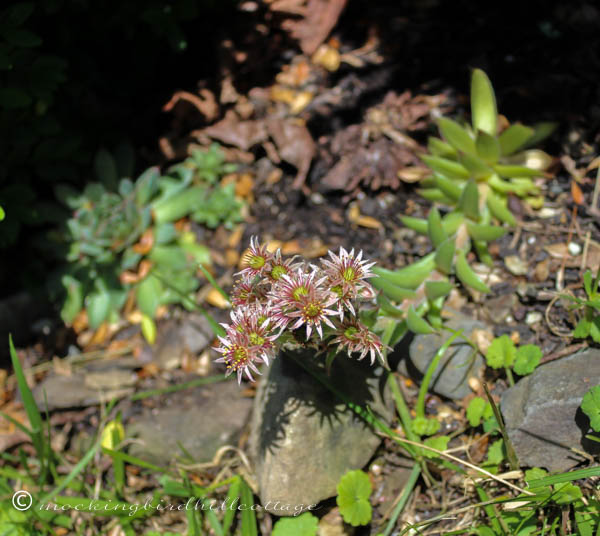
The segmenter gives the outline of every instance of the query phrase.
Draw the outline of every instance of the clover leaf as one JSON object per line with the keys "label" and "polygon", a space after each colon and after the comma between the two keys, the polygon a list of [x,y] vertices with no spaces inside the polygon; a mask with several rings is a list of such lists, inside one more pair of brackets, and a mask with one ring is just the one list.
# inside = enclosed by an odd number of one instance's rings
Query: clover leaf
{"label": "clover leaf", "polygon": [[590,420],[590,425],[595,432],[600,432],[600,386],[595,386],[588,391],[584,396],[580,407]]}
{"label": "clover leaf", "polygon": [[314,515],[309,512],[306,512],[297,517],[281,518],[275,525],[272,532],[272,536],[314,536],[317,534],[318,524],[318,520]]}
{"label": "clover leaf", "polygon": [[468,406],[466,411],[466,415],[470,425],[473,427],[479,426],[481,422],[486,404],[486,402],[482,397],[477,397],[472,399]]}
{"label": "clover leaf", "polygon": [[495,369],[509,367],[513,364],[516,354],[516,348],[513,341],[506,334],[493,340],[488,349],[486,356],[487,365]]}
{"label": "clover leaf", "polygon": [[[445,451],[447,447],[450,438],[447,436],[438,436],[429,438],[424,441],[424,445],[439,451]],[[425,457],[433,459],[439,457],[437,453],[432,451],[423,449],[422,453]]]}
{"label": "clover leaf", "polygon": [[536,345],[532,344],[528,344],[518,348],[513,368],[516,373],[522,376],[524,376],[532,373],[541,361],[542,355],[541,349]]}
{"label": "clover leaf", "polygon": [[372,489],[371,483],[367,474],[360,470],[354,470],[346,473],[340,480],[337,487],[337,491],[338,495],[336,501],[345,522],[355,527],[361,525],[365,525],[370,522],[372,515],[372,511],[369,499]]}
{"label": "clover leaf", "polygon": [[576,485],[569,482],[564,483],[555,485],[554,501],[559,505],[564,505],[569,504],[573,502],[582,497],[582,493],[580,488]]}

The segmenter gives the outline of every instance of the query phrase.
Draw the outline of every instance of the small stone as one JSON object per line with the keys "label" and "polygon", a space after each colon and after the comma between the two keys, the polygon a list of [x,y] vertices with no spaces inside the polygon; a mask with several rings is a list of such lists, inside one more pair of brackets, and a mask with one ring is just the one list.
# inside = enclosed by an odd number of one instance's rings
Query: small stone
{"label": "small stone", "polygon": [[581,246],[577,243],[573,242],[570,242],[567,247],[569,252],[571,256],[576,256],[580,254],[582,250]]}
{"label": "small stone", "polygon": [[542,313],[537,311],[527,313],[525,320],[525,323],[530,326],[538,323],[542,321],[543,317]]}
{"label": "small stone", "polygon": [[[483,358],[468,344],[459,338],[451,346],[442,359],[431,381],[430,390],[442,396],[452,399],[462,399],[472,392],[469,386],[469,377],[477,376],[483,365]],[[419,381],[421,380],[434,356],[450,335],[446,332],[429,335],[417,335],[409,346],[408,355],[400,361],[398,369],[402,374],[410,376]],[[452,316],[445,322],[447,326],[455,330],[463,329],[463,336],[472,339],[473,330],[489,330],[488,326],[481,322],[468,317],[456,311],[446,308],[447,313]]]}
{"label": "small stone", "polygon": [[544,467],[552,472],[565,472],[585,459],[574,451],[586,451],[593,455],[600,453],[600,444],[586,439],[585,436],[589,429],[589,420],[581,410],[580,405],[583,397],[590,388],[595,385],[600,374],[600,349],[589,349],[585,351],[539,366],[531,375],[522,378],[516,385],[504,391],[501,401],[501,409],[509,438],[513,445],[521,466]]}
{"label": "small stone", "polygon": [[504,260],[507,268],[513,275],[521,276],[528,273],[529,269],[528,264],[519,257],[515,255],[506,257]]}
{"label": "small stone", "polygon": [[247,424],[252,400],[244,397],[242,388],[234,381],[226,381],[180,392],[169,395],[158,408],[146,411],[143,415],[126,423],[127,433],[138,437],[136,442],[131,445],[130,451],[132,455],[158,465],[168,465],[174,461],[177,456],[184,456],[184,452],[178,447],[180,443],[187,452],[192,454],[197,462],[209,462],[221,446],[229,444],[236,445],[242,429]]}

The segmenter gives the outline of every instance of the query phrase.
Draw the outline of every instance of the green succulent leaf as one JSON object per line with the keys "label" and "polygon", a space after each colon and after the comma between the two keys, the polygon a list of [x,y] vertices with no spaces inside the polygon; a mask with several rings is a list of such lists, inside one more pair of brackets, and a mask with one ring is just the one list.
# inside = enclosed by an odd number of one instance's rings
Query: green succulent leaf
{"label": "green succulent leaf", "polygon": [[84,301],[83,288],[82,283],[72,276],[67,274],[61,278],[61,282],[67,293],[65,301],[61,309],[61,318],[66,324],[70,324],[75,318],[78,313],[82,310]]}
{"label": "green succulent leaf", "polygon": [[447,236],[443,229],[442,224],[441,216],[436,207],[432,207],[429,213],[428,218],[428,234],[430,239],[435,247],[438,247],[443,241],[447,239]]}
{"label": "green succulent leaf", "polygon": [[442,191],[437,188],[421,188],[416,191],[420,196],[429,201],[446,205],[453,205],[452,199],[446,196]]}
{"label": "green succulent leaf", "polygon": [[510,126],[500,134],[498,140],[502,156],[507,156],[512,154],[522,148],[523,148],[526,143],[534,135],[534,129],[517,123]]}
{"label": "green succulent leaf", "polygon": [[136,296],[137,304],[140,310],[151,318],[154,318],[157,307],[160,305],[163,290],[163,286],[160,280],[151,274],[139,283],[136,289]]}
{"label": "green succulent leaf", "polygon": [[600,432],[600,386],[595,386],[588,391],[584,396],[581,405],[582,411],[587,415],[590,420],[590,425],[595,432]]}
{"label": "green succulent leaf", "polygon": [[447,296],[454,287],[449,281],[427,281],[425,284],[425,291],[428,301],[434,301],[440,297]]}
{"label": "green succulent leaf", "polygon": [[419,158],[435,172],[451,179],[468,179],[470,175],[469,171],[461,164],[455,161],[435,156],[424,155]]}
{"label": "green succulent leaf", "polygon": [[534,134],[527,140],[526,147],[533,146],[542,141],[551,135],[557,127],[559,123],[553,122],[540,122],[533,126]]}
{"label": "green succulent leaf", "polygon": [[468,154],[464,154],[459,157],[461,164],[470,172],[470,176],[477,180],[488,179],[494,172],[493,168],[488,165],[483,159],[475,155]]}
{"label": "green succulent leaf", "polygon": [[478,131],[476,141],[476,148],[478,156],[488,164],[495,164],[498,162],[500,155],[500,145],[498,139],[494,136],[492,136],[483,131]]}
{"label": "green succulent leaf", "polygon": [[488,191],[486,198],[486,203],[492,215],[497,219],[512,226],[516,225],[516,220],[510,210],[508,209],[506,201],[501,198],[491,191]]}
{"label": "green succulent leaf", "polygon": [[498,226],[482,224],[478,224],[468,221],[467,220],[466,224],[469,235],[475,240],[487,242],[496,240],[501,237],[506,233],[506,229]]}
{"label": "green succulent leaf", "polygon": [[442,223],[445,233],[449,236],[453,235],[464,221],[464,215],[459,211],[455,210],[450,212],[442,218]]}
{"label": "green succulent leaf", "polygon": [[309,512],[306,512],[296,517],[281,518],[274,526],[272,536],[315,536],[317,533],[319,519]]}
{"label": "green succulent leaf", "polygon": [[466,286],[483,293],[487,293],[491,292],[490,288],[486,285],[472,269],[467,262],[465,251],[460,250],[457,254],[455,268],[456,266],[456,274],[461,283]]}
{"label": "green succulent leaf", "polygon": [[438,138],[432,137],[428,137],[428,149],[431,154],[435,156],[455,158],[457,154],[456,149],[449,144]]}
{"label": "green succulent leaf", "polygon": [[99,289],[88,295],[86,299],[86,309],[88,317],[88,322],[91,329],[96,329],[107,319],[110,309],[111,300],[108,291],[104,289]]}
{"label": "green succulent leaf", "polygon": [[437,124],[443,136],[448,143],[457,150],[469,154],[476,154],[475,143],[468,131],[457,122],[447,118],[439,118]]}
{"label": "green succulent leaf", "polygon": [[445,274],[450,274],[452,271],[452,267],[454,262],[455,246],[455,240],[453,237],[449,237],[438,247],[435,253],[435,264],[438,269]]}
{"label": "green succulent leaf", "polygon": [[462,188],[454,181],[444,176],[439,174],[435,174],[434,179],[435,185],[441,192],[454,201],[458,201],[460,197],[462,192]]}
{"label": "green succulent leaf", "polygon": [[387,280],[380,276],[371,280],[372,285],[390,299],[399,303],[406,299],[414,299],[416,295],[415,291],[411,289],[401,287]]}
{"label": "green succulent leaf", "polygon": [[475,221],[479,221],[480,217],[479,206],[479,193],[477,183],[472,179],[467,182],[464,188],[460,199],[458,205],[459,210],[469,218]]}
{"label": "green succulent leaf", "polygon": [[487,266],[492,267],[493,265],[493,260],[489,252],[486,241],[474,240],[473,244],[480,261],[487,265]]}
{"label": "green succulent leaf", "polygon": [[519,375],[524,376],[532,373],[539,364],[542,357],[542,351],[537,345],[531,344],[519,346],[516,355],[513,369]]}
{"label": "green succulent leaf", "polygon": [[422,334],[431,334],[436,332],[428,323],[428,322],[418,315],[414,309],[412,305],[408,308],[406,320],[407,326],[413,333]]}
{"label": "green succulent leaf", "polygon": [[418,288],[431,272],[435,268],[434,253],[430,253],[419,260],[409,265],[393,271],[378,267],[374,267],[372,271],[380,277],[370,280],[373,284],[379,279],[384,279],[404,289],[414,289]]}
{"label": "green succulent leaf", "polygon": [[489,79],[485,72],[479,69],[475,69],[472,74],[471,83],[471,109],[473,130],[476,132],[480,130],[492,136],[496,136],[497,132],[497,109],[495,96],[493,88]]}
{"label": "green succulent leaf", "polygon": [[523,166],[513,165],[508,165],[498,164],[494,166],[495,171],[502,177],[509,178],[534,177],[542,176],[542,174],[539,170]]}
{"label": "green succulent leaf", "polygon": [[2,206],[0,206],[0,221],[3,221],[5,218],[5,212]]}
{"label": "green succulent leaf", "polygon": [[158,167],[154,166],[147,169],[140,175],[136,181],[135,187],[136,189],[136,202],[139,207],[146,206],[156,194],[158,190],[160,172]]}
{"label": "green succulent leaf", "polygon": [[344,521],[355,527],[368,524],[372,516],[372,509],[369,500],[372,490],[372,486],[368,475],[362,471],[358,470],[354,470],[346,473],[341,479],[337,486],[337,494],[336,502],[339,508]]}
{"label": "green succulent leaf", "polygon": [[486,405],[486,401],[480,397],[476,397],[471,400],[468,406],[466,411],[466,415],[470,425],[473,427],[476,427],[480,425]]}
{"label": "green succulent leaf", "polygon": [[510,367],[514,362],[517,352],[515,345],[508,335],[505,334],[494,339],[487,350],[486,357],[487,365],[495,369]]}
{"label": "green succulent leaf", "polygon": [[400,219],[405,226],[421,234],[428,234],[428,221],[424,219],[407,216],[402,216]]}

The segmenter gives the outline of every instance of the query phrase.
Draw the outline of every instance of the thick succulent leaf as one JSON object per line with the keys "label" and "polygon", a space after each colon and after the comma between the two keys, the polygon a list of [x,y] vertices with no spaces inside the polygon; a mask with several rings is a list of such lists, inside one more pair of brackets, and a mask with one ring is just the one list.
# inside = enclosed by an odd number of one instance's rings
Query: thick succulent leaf
{"label": "thick succulent leaf", "polygon": [[451,274],[454,259],[455,247],[455,239],[451,236],[438,247],[435,253],[435,258],[434,258],[436,267],[442,272],[446,274]]}
{"label": "thick succulent leaf", "polygon": [[494,166],[495,171],[502,177],[508,178],[523,177],[535,177],[543,175],[539,170],[523,166],[513,165],[508,165],[498,164]]}
{"label": "thick succulent leaf", "polygon": [[465,251],[459,250],[456,256],[456,274],[461,283],[466,286],[483,293],[487,293],[491,292],[490,288],[486,285],[472,269],[469,265],[466,259]]}
{"label": "thick succulent leaf", "polygon": [[151,274],[136,287],[136,293],[137,305],[142,312],[152,318],[154,317],[157,308],[160,304],[163,291],[163,285],[159,279]]}
{"label": "thick succulent leaf", "polygon": [[516,225],[516,220],[511,212],[508,208],[505,200],[495,194],[494,192],[488,191],[486,198],[486,203],[493,216],[497,219],[512,226]]}
{"label": "thick succulent leaf", "polygon": [[457,211],[452,211],[444,216],[442,219],[442,225],[445,232],[448,236],[452,235],[457,231],[459,227],[464,221],[464,216],[461,212]]}
{"label": "thick succulent leaf", "polygon": [[86,310],[87,312],[89,325],[91,329],[97,329],[106,319],[110,310],[110,296],[107,290],[103,289],[94,292],[87,296],[86,301]]}
{"label": "thick succulent leaf", "polygon": [[471,176],[469,172],[461,163],[448,159],[435,156],[424,155],[419,158],[435,172],[448,177],[448,178],[467,179]]}
{"label": "thick succulent leaf", "polygon": [[428,222],[424,219],[407,216],[402,216],[400,219],[405,226],[421,234],[427,234],[428,230]]}
{"label": "thick succulent leaf", "polygon": [[418,261],[394,271],[389,270],[379,267],[375,267],[371,270],[380,277],[369,280],[372,284],[376,285],[379,279],[384,279],[404,289],[415,289],[420,286],[422,282],[426,279],[435,267],[434,253],[430,253]]}
{"label": "thick succulent leaf", "polygon": [[452,200],[448,197],[440,190],[436,188],[431,188],[429,189],[418,189],[417,192],[420,196],[429,201],[449,205],[453,204]]}
{"label": "thick succulent leaf", "polygon": [[460,158],[460,162],[465,168],[469,170],[471,176],[477,180],[486,179],[493,174],[493,169],[482,159],[477,156],[472,155],[468,154],[463,154]]}
{"label": "thick succulent leaf", "polygon": [[502,227],[484,224],[478,224],[468,221],[466,223],[469,234],[474,240],[489,242],[497,239],[501,237],[506,233],[506,229]]}
{"label": "thick succulent leaf", "polygon": [[154,166],[144,171],[138,178],[135,183],[136,193],[136,202],[139,207],[146,205],[158,191],[160,173],[158,167]]}
{"label": "thick succulent leaf", "polygon": [[377,289],[384,293],[388,298],[396,302],[401,302],[405,299],[412,299],[416,297],[416,293],[412,290],[408,288],[399,286],[381,277],[371,279],[371,284]]}
{"label": "thick succulent leaf", "polygon": [[479,131],[477,135],[476,146],[478,156],[488,164],[494,164],[498,162],[500,155],[500,146],[497,138],[482,131]]}
{"label": "thick succulent leaf", "polygon": [[408,309],[406,318],[407,326],[412,333],[421,334],[430,334],[435,333],[436,330],[431,327],[426,320],[425,320],[417,314],[412,305],[410,305]]}
{"label": "thick succulent leaf", "polygon": [[518,123],[517,123],[510,126],[500,134],[498,141],[500,145],[501,154],[504,156],[510,155],[522,148],[525,144],[534,134],[534,129],[531,128]]}
{"label": "thick succulent leaf", "polygon": [[457,154],[456,149],[449,144],[438,138],[432,137],[428,137],[428,149],[431,154],[435,156],[445,157],[449,157],[452,159],[456,158]]}
{"label": "thick succulent leaf", "polygon": [[465,216],[475,221],[479,221],[480,217],[479,206],[479,193],[477,185],[474,180],[470,180],[465,186],[460,199],[458,203],[458,207]]}
{"label": "thick succulent leaf", "polygon": [[493,88],[490,81],[485,72],[479,69],[475,69],[472,74],[471,83],[471,108],[473,129],[476,133],[479,129],[493,136],[497,135],[497,111],[495,95]]}
{"label": "thick succulent leaf", "polygon": [[462,188],[456,181],[439,174],[435,174],[434,179],[436,187],[446,196],[454,201],[458,201],[462,192]]}
{"label": "thick succulent leaf", "polygon": [[526,144],[527,147],[530,147],[542,141],[546,138],[552,134],[559,124],[555,122],[541,122],[533,125],[534,133],[528,140]]}
{"label": "thick succulent leaf", "polygon": [[440,214],[436,207],[432,207],[429,213],[428,218],[428,233],[429,237],[432,242],[434,247],[438,247],[447,237],[442,226],[442,222]]}
{"label": "thick succulent leaf", "polygon": [[473,240],[473,245],[478,256],[481,262],[482,262],[488,266],[493,267],[493,260],[490,254],[487,246],[487,242],[478,240]]}
{"label": "thick succulent leaf", "polygon": [[442,296],[447,296],[454,287],[449,281],[427,281],[425,284],[425,292],[428,300],[433,301]]}
{"label": "thick succulent leaf", "polygon": [[469,154],[476,154],[475,142],[467,130],[458,123],[457,122],[447,118],[440,118],[438,121],[438,126],[443,136],[448,143],[457,150]]}

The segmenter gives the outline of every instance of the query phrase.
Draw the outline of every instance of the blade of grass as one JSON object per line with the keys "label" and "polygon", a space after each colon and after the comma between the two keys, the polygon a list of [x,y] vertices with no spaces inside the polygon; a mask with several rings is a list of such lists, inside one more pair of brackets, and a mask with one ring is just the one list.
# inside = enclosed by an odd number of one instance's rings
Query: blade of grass
{"label": "blade of grass", "polygon": [[241,512],[241,530],[242,536],[257,536],[257,527],[256,514],[252,507],[254,504],[254,499],[252,491],[243,478],[240,478],[241,488],[241,501],[240,508],[242,504],[246,507]]}
{"label": "blade of grass", "polygon": [[425,399],[433,376],[439,365],[441,359],[455,339],[462,335],[462,330],[460,330],[451,335],[438,350],[429,365],[421,383],[418,395],[416,407],[416,413],[418,417],[425,417]]}
{"label": "blade of grass", "polygon": [[500,431],[503,438],[507,453],[509,464],[512,470],[519,470],[519,463],[511,441],[506,430],[504,422],[500,411],[494,401],[488,388],[487,384],[483,381],[483,386],[487,397],[499,426]]}
{"label": "blade of grass", "polygon": [[556,475],[549,476],[539,479],[528,481],[528,488],[534,488],[572,481],[589,478],[595,476],[600,476],[600,467],[592,467],[590,468],[582,469]]}
{"label": "blade of grass", "polygon": [[124,462],[157,472],[168,474],[169,470],[158,466],[140,459],[131,455],[127,454],[123,452],[113,450],[103,447],[102,452],[108,455],[114,459],[119,459]]}
{"label": "blade of grass", "polygon": [[217,282],[207,269],[200,263],[199,267],[211,285],[224,297],[227,302],[231,303],[229,296]]}
{"label": "blade of grass", "polygon": [[73,468],[70,472],[52,492],[46,494],[40,499],[40,503],[47,503],[55,497],[68,486],[68,485],[75,477],[79,475],[92,459],[100,447],[100,443],[96,442],[88,451],[84,456]]}
{"label": "blade of grass", "polygon": [[403,489],[402,494],[390,517],[388,524],[382,534],[382,536],[388,536],[391,532],[396,524],[398,518],[402,512],[410,496],[421,473],[420,463],[415,463]]}
{"label": "blade of grass", "polygon": [[130,401],[136,401],[150,397],[179,391],[203,385],[215,383],[222,381],[227,381],[233,379],[235,375],[226,376],[224,375],[215,375],[210,377],[200,378],[176,385],[165,387],[165,388],[149,390],[139,392],[130,397]]}
{"label": "blade of grass", "polygon": [[228,507],[225,513],[223,521],[223,530],[225,534],[229,535],[235,516],[236,510],[232,508],[233,504],[238,500],[239,500],[241,488],[241,478],[236,475],[236,478],[229,487],[228,492],[226,499],[226,504]]}
{"label": "blade of grass", "polygon": [[43,468],[45,464],[45,456],[44,439],[42,433],[43,428],[41,415],[31,391],[28,385],[19,359],[13,344],[12,335],[9,334],[9,347],[12,364],[25,409],[31,426],[31,439],[39,459],[41,468],[40,474],[44,473]]}

